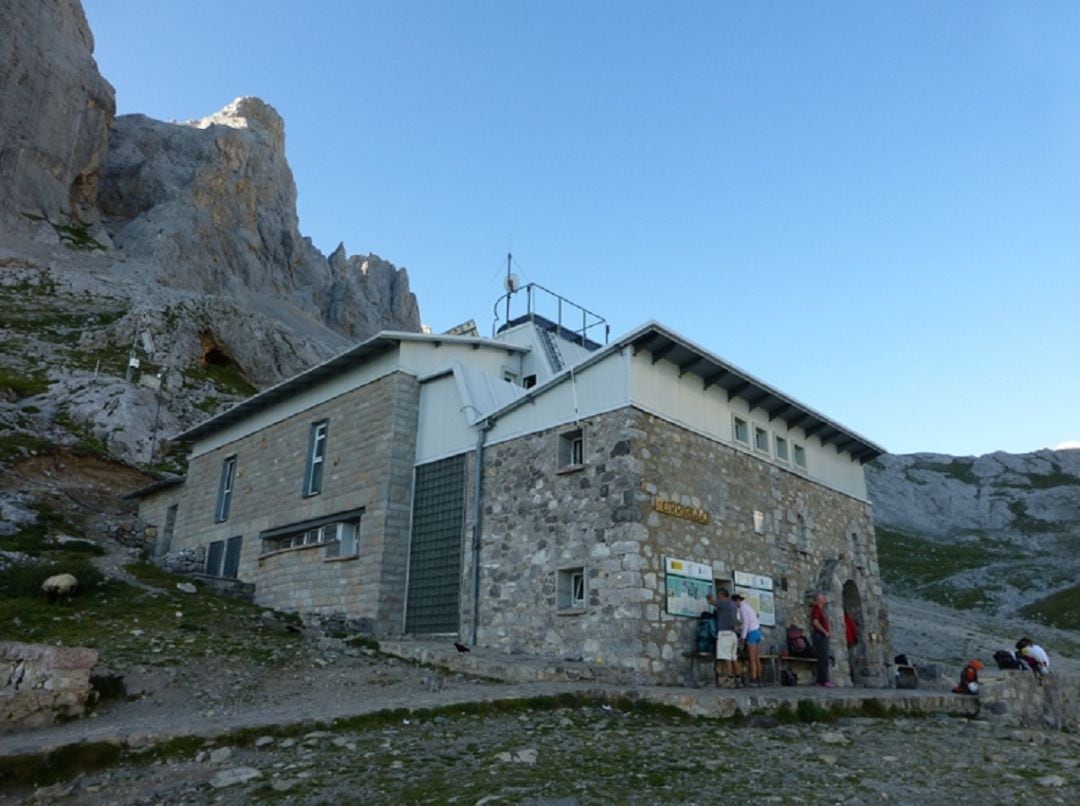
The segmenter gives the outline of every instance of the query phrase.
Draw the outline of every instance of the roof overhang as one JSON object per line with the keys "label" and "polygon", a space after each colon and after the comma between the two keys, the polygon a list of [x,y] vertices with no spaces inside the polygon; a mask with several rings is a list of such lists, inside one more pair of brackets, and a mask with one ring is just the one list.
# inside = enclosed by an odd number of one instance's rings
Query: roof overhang
{"label": "roof overhang", "polygon": [[319,384],[390,351],[398,349],[403,342],[427,343],[437,347],[443,344],[469,345],[475,349],[486,347],[514,353],[527,352],[527,348],[485,338],[384,331],[330,359],[238,403],[226,411],[176,435],[171,439],[179,441],[190,441],[209,436],[289,398],[297,392]]}
{"label": "roof overhang", "polygon": [[739,397],[745,401],[751,411],[759,410],[765,413],[771,421],[780,419],[790,428],[801,428],[807,437],[815,436],[825,445],[832,445],[838,453],[847,452],[854,460],[865,463],[884,453],[885,449],[706,350],[677,333],[652,321],[615,342],[618,347],[631,347],[635,353],[647,352],[653,363],[663,360],[676,364],[680,377],[690,374],[700,378],[704,389],[716,386],[725,393],[729,401]]}

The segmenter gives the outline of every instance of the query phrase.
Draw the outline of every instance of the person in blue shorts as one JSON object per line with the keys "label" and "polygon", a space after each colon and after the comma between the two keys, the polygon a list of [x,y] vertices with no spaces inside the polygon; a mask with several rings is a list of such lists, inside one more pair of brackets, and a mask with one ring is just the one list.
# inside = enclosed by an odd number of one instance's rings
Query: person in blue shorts
{"label": "person in blue shorts", "polygon": [[757,613],[753,609],[740,594],[734,594],[731,599],[736,603],[741,624],[741,637],[746,647],[749,664],[749,686],[758,688],[761,684],[762,668],[760,657],[760,649],[763,638]]}

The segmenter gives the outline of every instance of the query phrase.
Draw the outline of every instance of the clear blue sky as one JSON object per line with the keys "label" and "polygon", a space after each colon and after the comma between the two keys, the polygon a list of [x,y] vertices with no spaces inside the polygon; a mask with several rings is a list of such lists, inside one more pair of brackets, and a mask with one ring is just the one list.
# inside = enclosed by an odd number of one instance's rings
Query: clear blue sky
{"label": "clear blue sky", "polygon": [[745,3],[573,2],[387,2],[251,0],[84,0],[102,73],[116,86],[119,112],[180,120],[206,116],[241,95],[257,95],[275,106],[286,120],[288,156],[298,185],[301,229],[326,253],[343,240],[350,253],[374,252],[408,271],[425,322],[438,332],[472,316],[489,333],[508,248],[523,279],[544,285],[607,317],[616,335],[654,318],[897,453],[928,450],[960,454],[1033,450],[1080,438],[1080,2]]}

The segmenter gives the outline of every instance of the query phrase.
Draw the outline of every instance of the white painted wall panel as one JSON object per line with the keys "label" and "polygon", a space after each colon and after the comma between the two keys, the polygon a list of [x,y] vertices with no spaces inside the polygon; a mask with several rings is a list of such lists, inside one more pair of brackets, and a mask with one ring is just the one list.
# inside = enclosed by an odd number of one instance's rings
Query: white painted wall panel
{"label": "white painted wall panel", "polygon": [[421,384],[419,422],[416,449],[416,460],[418,464],[457,454],[475,447],[476,431],[469,425],[464,412],[457,381],[453,374],[447,374]]}

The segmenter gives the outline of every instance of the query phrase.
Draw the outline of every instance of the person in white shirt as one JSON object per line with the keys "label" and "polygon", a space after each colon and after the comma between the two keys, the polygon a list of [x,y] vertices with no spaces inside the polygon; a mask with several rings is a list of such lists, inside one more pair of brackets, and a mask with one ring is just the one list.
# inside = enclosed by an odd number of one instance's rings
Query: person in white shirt
{"label": "person in white shirt", "polygon": [[1024,661],[1035,671],[1041,673],[1048,673],[1050,670],[1050,661],[1048,655],[1042,647],[1036,644],[1029,638],[1024,637],[1016,643],[1017,654]]}
{"label": "person in white shirt", "polygon": [[740,636],[746,646],[749,663],[750,687],[757,687],[761,685],[762,667],[760,659],[760,648],[763,638],[757,613],[753,609],[740,594],[734,594],[731,599],[736,602],[741,625]]}

